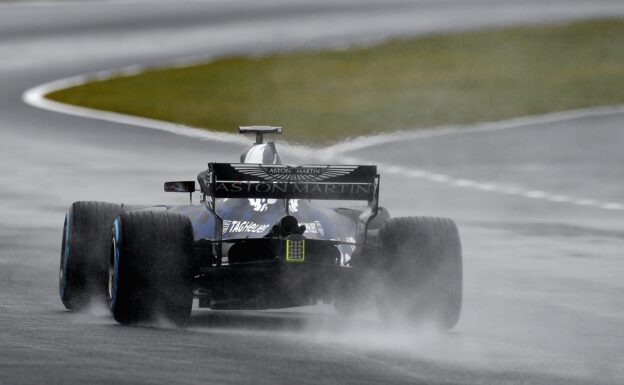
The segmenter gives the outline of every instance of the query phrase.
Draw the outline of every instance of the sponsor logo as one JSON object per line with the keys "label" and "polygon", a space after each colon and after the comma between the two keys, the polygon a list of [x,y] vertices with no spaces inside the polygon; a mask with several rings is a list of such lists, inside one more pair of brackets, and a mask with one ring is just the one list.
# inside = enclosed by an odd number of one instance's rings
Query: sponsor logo
{"label": "sponsor logo", "polygon": [[323,237],[325,233],[320,221],[315,221],[311,222],[303,222],[298,224],[303,225],[307,228],[304,234],[307,233],[317,234]]}
{"label": "sponsor logo", "polygon": [[255,183],[233,182],[217,182],[215,188],[215,192],[234,193],[244,193],[273,194],[277,193],[288,194],[346,194],[352,195],[356,194],[370,194],[373,187],[371,184],[354,184],[336,183],[314,184],[267,183],[263,182]]}
{"label": "sponsor logo", "polygon": [[270,226],[269,224],[259,224],[252,221],[240,221],[224,220],[223,225],[222,234],[231,233],[251,233],[260,234],[266,231]]}
{"label": "sponsor logo", "polygon": [[232,167],[242,174],[253,176],[261,180],[266,181],[308,182],[323,181],[328,179],[347,175],[353,172],[359,166],[332,166],[334,165],[316,167],[306,166],[302,166],[294,167],[285,165],[273,166],[238,164],[233,164]]}
{"label": "sponsor logo", "polygon": [[268,210],[268,206],[276,203],[278,199],[248,199],[254,211],[259,212],[263,212]]}
{"label": "sponsor logo", "polygon": [[[266,199],[263,198],[259,199],[247,199],[252,207],[253,211],[258,212],[264,212],[268,210],[269,206],[274,204],[279,200],[275,199]],[[288,209],[290,213],[298,212],[299,199],[290,199],[288,202]]]}

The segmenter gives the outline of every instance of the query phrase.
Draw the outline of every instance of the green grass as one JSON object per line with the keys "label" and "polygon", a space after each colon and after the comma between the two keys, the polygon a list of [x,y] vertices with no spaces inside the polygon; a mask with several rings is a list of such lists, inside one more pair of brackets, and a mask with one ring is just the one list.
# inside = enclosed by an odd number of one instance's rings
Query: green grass
{"label": "green grass", "polygon": [[230,57],[187,68],[153,70],[137,75],[96,82],[55,92],[47,97],[61,102],[152,118],[220,131],[234,132],[239,125],[281,125],[285,127],[285,140],[319,144],[336,141],[352,136],[397,130],[486,121],[599,105],[624,103],[624,20],[599,20],[544,26],[519,27],[395,40],[370,47],[356,47],[339,51],[305,51],[273,54],[261,57]]}

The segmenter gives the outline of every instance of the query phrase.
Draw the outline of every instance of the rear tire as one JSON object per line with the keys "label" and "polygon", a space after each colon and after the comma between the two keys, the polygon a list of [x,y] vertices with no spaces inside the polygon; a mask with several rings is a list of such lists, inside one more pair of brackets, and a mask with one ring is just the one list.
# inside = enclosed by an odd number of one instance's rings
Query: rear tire
{"label": "rear tire", "polygon": [[161,317],[180,325],[187,321],[191,312],[193,296],[192,287],[192,270],[191,259],[193,243],[193,230],[189,219],[179,214],[152,210],[143,210],[123,213],[113,223],[111,242],[109,293],[111,300],[111,310],[115,319],[122,324],[131,324],[156,321]]}
{"label": "rear tire", "polygon": [[381,294],[378,299],[378,310],[381,318],[388,321],[405,320],[415,324],[432,323],[438,328],[447,329],[453,328],[459,320],[462,300],[462,265],[461,244],[457,228],[453,220],[442,218],[416,217],[390,219],[380,231],[379,237],[383,259]]}
{"label": "rear tire", "polygon": [[100,202],[74,202],[66,215],[63,234],[59,274],[59,294],[64,305],[68,310],[78,311],[87,307],[94,301],[100,300],[104,302],[107,297],[109,241],[110,226],[115,218],[122,212],[122,205]]}

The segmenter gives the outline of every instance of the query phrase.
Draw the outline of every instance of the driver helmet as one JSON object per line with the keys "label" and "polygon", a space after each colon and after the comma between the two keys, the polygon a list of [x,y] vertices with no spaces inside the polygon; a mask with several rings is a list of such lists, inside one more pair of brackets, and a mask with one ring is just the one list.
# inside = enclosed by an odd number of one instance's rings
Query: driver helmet
{"label": "driver helmet", "polygon": [[244,152],[241,156],[240,161],[241,163],[264,164],[282,164],[282,160],[277,152],[274,142],[270,142],[266,143],[257,144],[253,145]]}

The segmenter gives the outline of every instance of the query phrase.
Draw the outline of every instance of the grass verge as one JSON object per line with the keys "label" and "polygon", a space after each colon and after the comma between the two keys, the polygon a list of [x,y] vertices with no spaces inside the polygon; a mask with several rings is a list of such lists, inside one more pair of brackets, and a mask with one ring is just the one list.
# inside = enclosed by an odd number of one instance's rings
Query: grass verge
{"label": "grass verge", "polygon": [[150,70],[142,74],[94,82],[48,94],[49,99],[71,104],[147,117],[225,132],[234,132],[238,125],[265,124],[285,126],[285,140],[321,144],[359,135],[449,124],[464,124],[599,105],[624,103],[624,20],[596,20],[553,25],[518,27],[394,40],[369,47],[353,47],[346,50],[278,53],[260,57],[229,57],[186,68]]}

